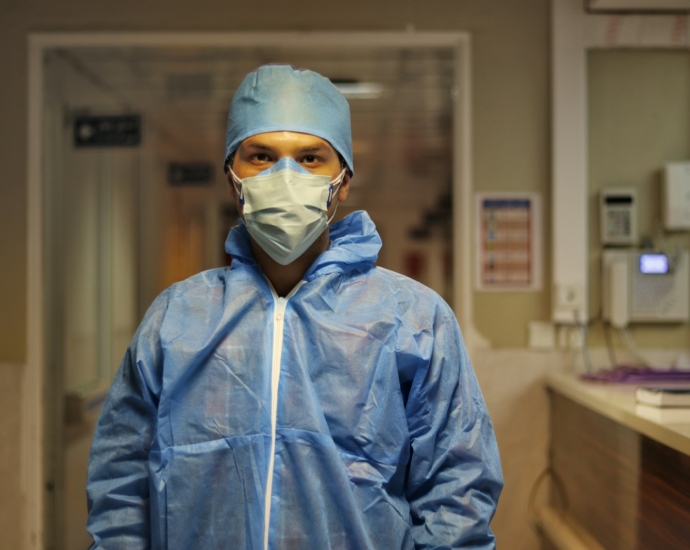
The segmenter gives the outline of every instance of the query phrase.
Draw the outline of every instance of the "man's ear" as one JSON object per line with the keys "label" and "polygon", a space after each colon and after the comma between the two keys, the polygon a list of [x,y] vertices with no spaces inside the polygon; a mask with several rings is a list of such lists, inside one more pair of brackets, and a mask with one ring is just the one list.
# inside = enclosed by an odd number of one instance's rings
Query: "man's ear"
{"label": "man's ear", "polygon": [[347,170],[341,184],[339,188],[338,197],[338,202],[342,202],[346,200],[349,192],[350,176]]}
{"label": "man's ear", "polygon": [[241,217],[243,215],[243,206],[240,202],[239,197],[232,179],[232,175],[228,169],[226,172],[226,179],[231,196],[234,203]]}
{"label": "man's ear", "polygon": [[225,173],[226,179],[231,195],[236,199],[237,195],[230,171],[227,165],[226,165],[224,169],[225,169]]}

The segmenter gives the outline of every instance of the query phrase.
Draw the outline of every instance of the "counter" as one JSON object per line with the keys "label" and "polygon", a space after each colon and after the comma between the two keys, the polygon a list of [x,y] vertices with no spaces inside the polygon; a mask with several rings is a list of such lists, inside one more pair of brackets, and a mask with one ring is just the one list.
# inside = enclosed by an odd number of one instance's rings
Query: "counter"
{"label": "counter", "polygon": [[[635,412],[634,392],[637,385],[633,384],[617,384],[585,381],[579,380],[575,375],[556,373],[550,373],[547,378],[546,383],[550,389],[595,412],[641,434],[680,452],[690,456],[690,423],[684,424],[663,424],[637,416]],[[644,386],[689,386],[690,382],[682,383],[645,383]]]}
{"label": "counter", "polygon": [[[602,548],[609,550],[669,550],[690,548],[690,424],[662,424],[635,415],[634,386],[580,381],[574,375],[549,374],[546,383],[550,396],[550,443],[549,464],[552,483],[548,506],[566,523],[578,526]],[[544,549],[557,547],[545,540]]]}

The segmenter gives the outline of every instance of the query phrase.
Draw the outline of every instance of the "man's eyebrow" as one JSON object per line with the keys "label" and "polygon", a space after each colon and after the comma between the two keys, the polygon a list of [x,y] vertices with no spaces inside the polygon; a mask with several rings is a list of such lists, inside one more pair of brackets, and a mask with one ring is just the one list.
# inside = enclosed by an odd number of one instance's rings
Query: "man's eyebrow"
{"label": "man's eyebrow", "polygon": [[320,152],[325,150],[329,150],[328,146],[322,145],[317,145],[315,146],[299,148],[299,152],[304,153]]}
{"label": "man's eyebrow", "polygon": [[[318,152],[329,151],[331,148],[326,145],[322,144],[317,145],[309,146],[302,147],[297,150],[300,153],[314,153]],[[276,150],[274,148],[263,144],[257,143],[249,143],[243,146],[247,149],[258,150],[262,151],[273,152]]]}
{"label": "man's eyebrow", "polygon": [[254,143],[250,143],[245,145],[246,148],[258,149],[264,151],[273,151],[273,148],[265,145]]}

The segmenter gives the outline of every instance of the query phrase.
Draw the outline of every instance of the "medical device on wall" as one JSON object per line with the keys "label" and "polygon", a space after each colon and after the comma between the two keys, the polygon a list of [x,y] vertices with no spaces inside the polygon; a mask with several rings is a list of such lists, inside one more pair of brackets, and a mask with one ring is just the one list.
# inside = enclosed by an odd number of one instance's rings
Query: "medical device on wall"
{"label": "medical device on wall", "polygon": [[685,322],[690,320],[690,256],[686,250],[673,255],[656,252],[633,250],[613,250],[603,250],[602,295],[602,317],[616,328],[624,328],[629,322]]}
{"label": "medical device on wall", "polygon": [[690,162],[665,163],[663,171],[661,202],[662,214],[664,228],[668,230],[690,230]]}
{"label": "medical device on wall", "polygon": [[601,190],[600,197],[600,213],[601,243],[611,245],[633,245],[637,243],[637,201],[636,190],[629,188],[610,188]]}

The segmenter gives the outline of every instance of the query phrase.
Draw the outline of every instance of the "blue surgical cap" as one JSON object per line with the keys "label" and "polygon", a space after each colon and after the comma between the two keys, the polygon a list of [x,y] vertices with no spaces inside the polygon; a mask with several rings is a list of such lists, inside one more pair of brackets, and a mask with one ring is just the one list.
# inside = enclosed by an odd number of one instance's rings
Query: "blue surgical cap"
{"label": "blue surgical cap", "polygon": [[226,139],[226,160],[246,138],[261,133],[279,131],[290,131],[311,134],[328,141],[343,158],[351,172],[353,172],[352,143],[349,106],[347,101],[330,80],[313,71],[295,68],[289,65],[265,65],[248,74],[234,94],[229,112]]}

